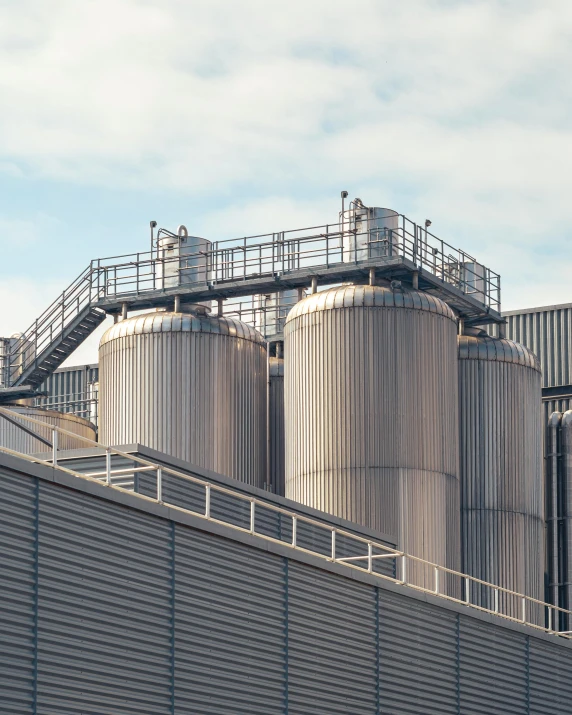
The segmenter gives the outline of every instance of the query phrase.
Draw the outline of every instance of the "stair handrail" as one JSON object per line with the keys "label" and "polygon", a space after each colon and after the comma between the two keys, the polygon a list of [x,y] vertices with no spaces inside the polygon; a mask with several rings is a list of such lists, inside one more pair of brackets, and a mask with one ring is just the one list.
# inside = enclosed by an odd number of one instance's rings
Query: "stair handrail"
{"label": "stair handrail", "polygon": [[[91,263],[56,299],[34,322],[22,335],[11,343],[9,356],[10,364],[10,383],[14,384],[20,375],[36,362],[42,354],[62,333],[71,320],[78,315],[93,302],[93,282],[94,270]],[[17,365],[12,361],[18,357]]]}

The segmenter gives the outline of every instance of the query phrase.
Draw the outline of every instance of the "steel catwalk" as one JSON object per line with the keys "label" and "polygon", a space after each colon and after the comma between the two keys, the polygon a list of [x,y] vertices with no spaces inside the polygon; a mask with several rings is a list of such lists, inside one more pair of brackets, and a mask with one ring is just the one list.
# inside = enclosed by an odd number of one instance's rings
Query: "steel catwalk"
{"label": "steel catwalk", "polygon": [[[26,421],[22,421],[23,426],[35,432],[45,440],[52,442],[52,434],[51,425],[78,435],[77,438],[62,434],[58,435],[58,446],[60,450],[79,449],[90,447],[82,438],[86,438],[92,441],[96,440],[96,428],[91,422],[72,414],[66,414],[55,411],[41,409],[30,406],[15,406],[9,408],[14,414],[15,419],[20,414],[46,423],[46,428]],[[0,416],[0,446],[8,448],[22,453],[31,454],[49,452],[52,448],[21,429]]]}
{"label": "steel catwalk", "polygon": [[269,400],[268,404],[269,414],[269,439],[270,461],[270,483],[274,492],[284,497],[285,491],[285,455],[284,432],[284,360],[276,357],[269,357]]}
{"label": "steel catwalk", "polygon": [[[542,474],[541,379],[539,360],[525,347],[509,340],[489,337],[485,331],[473,330],[472,334],[459,336],[459,391],[461,478],[461,520],[463,572],[503,587],[543,600],[545,555],[544,494]],[[493,596],[490,590],[480,595],[485,606]],[[520,604],[515,602],[511,607],[515,608],[514,616],[521,617]],[[478,604],[479,594],[472,594]]]}
{"label": "steel catwalk", "polygon": [[[317,293],[299,302],[288,315],[285,330],[286,497],[392,535],[403,551],[457,570],[460,565],[458,454],[458,366],[456,356],[457,327],[454,312],[438,298],[407,288],[384,283],[376,286],[346,286]],[[434,574],[417,574],[420,584]]]}
{"label": "steel catwalk", "polygon": [[267,375],[266,342],[255,329],[237,320],[207,315],[202,312],[177,313],[157,312],[127,319],[112,326],[102,337],[100,345],[100,438],[103,443],[112,445],[139,443],[220,473],[256,486],[263,486],[266,469],[266,397]]}

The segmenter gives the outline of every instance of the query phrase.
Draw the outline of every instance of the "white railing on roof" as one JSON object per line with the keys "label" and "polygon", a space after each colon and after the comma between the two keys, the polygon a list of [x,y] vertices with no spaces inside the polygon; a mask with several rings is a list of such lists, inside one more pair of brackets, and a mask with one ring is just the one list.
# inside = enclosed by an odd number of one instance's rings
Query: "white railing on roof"
{"label": "white railing on roof", "polygon": [[[139,498],[160,503],[207,521],[222,524],[232,529],[312,555],[329,562],[432,595],[558,636],[572,639],[572,612],[471,576],[419,558],[323,521],[311,518],[265,500],[220,485],[99,443],[33,418],[0,407],[0,417],[4,414],[25,424],[30,431],[34,425],[44,444],[46,432],[51,435],[51,448],[44,456],[24,454],[1,446],[0,451],[36,463],[46,464],[75,477],[99,482],[111,489],[132,492]],[[99,450],[104,464],[102,470],[85,473],[78,472],[61,464],[58,447],[59,435],[71,437]],[[119,458],[120,466],[114,468],[113,457]],[[192,496],[184,486],[195,488]],[[226,506],[221,506],[221,498],[226,499]]]}

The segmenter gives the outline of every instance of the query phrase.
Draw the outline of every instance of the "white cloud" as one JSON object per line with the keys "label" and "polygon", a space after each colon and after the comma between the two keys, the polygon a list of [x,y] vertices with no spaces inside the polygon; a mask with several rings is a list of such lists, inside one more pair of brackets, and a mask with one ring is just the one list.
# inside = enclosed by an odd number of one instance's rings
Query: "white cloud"
{"label": "white cloud", "polygon": [[[431,215],[437,235],[476,254],[503,275],[509,306],[523,295],[518,283],[538,265],[551,269],[540,244],[548,242],[571,254],[564,242],[571,223],[569,167],[572,159],[572,126],[569,118],[572,4],[563,0],[474,1],[378,0],[291,2],[283,6],[260,0],[162,0],[55,0],[49,3],[25,0],[0,7],[0,170],[98,185],[203,193],[210,205],[195,220],[199,232],[208,237],[276,230],[336,219],[331,210],[342,187],[370,202],[389,204],[419,220]],[[527,291],[531,301],[543,301],[545,286]]]}

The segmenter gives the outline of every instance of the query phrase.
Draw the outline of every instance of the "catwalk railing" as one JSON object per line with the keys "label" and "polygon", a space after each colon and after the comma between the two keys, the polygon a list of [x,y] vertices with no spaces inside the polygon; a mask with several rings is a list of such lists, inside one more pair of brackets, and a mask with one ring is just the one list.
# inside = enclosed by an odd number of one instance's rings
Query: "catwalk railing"
{"label": "catwalk railing", "polygon": [[[58,342],[93,308],[116,309],[118,304],[146,297],[147,305],[160,304],[161,296],[179,289],[205,293],[201,300],[208,299],[208,292],[218,289],[219,293],[227,286],[228,294],[239,295],[236,283],[261,280],[265,278],[286,279],[302,272],[322,272],[345,266],[380,265],[391,263],[395,259],[407,260],[410,266],[431,275],[482,305],[483,313],[492,310],[500,313],[500,276],[481,264],[469,254],[452,246],[402,215],[397,218],[397,228],[375,228],[360,234],[338,223],[256,236],[211,242],[209,250],[187,253],[180,246],[173,251],[162,249],[160,241],[148,252],[95,259],[78,277],[25,332],[0,346],[0,388],[24,384],[28,372],[43,361],[49,373],[50,356]],[[244,296],[258,291],[245,289]],[[274,290],[282,290],[278,281]]]}
{"label": "catwalk railing", "polygon": [[[266,500],[234,490],[111,447],[107,447],[41,421],[0,408],[0,418],[5,414],[22,422],[28,430],[35,430],[43,441],[38,443],[41,449],[47,442],[51,445],[43,455],[23,454],[2,446],[0,451],[36,463],[43,463],[80,479],[95,480],[110,489],[132,492],[139,498],[163,504],[209,522],[215,522],[264,540],[279,543],[295,551],[301,551],[348,569],[358,570],[399,585],[437,596],[443,599],[566,638],[572,638],[572,612],[471,576],[419,558],[323,521],[305,516]],[[85,473],[63,466],[58,448],[59,435],[66,435],[98,449],[102,468]]]}

